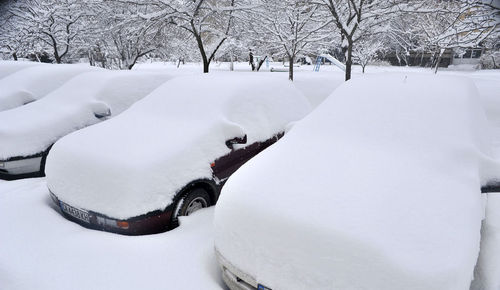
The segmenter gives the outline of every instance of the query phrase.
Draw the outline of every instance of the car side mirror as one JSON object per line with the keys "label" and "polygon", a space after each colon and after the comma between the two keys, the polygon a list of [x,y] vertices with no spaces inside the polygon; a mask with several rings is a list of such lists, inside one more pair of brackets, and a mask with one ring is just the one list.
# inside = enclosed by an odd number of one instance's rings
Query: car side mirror
{"label": "car side mirror", "polygon": [[234,149],[234,144],[246,144],[247,142],[247,136],[246,134],[242,137],[235,137],[226,141],[225,143],[228,148],[232,150]]}
{"label": "car side mirror", "polygon": [[24,90],[22,90],[22,91],[18,93],[18,97],[22,99],[22,104],[25,105],[33,102],[37,100],[31,92]]}
{"label": "car side mirror", "polygon": [[92,110],[93,112],[95,117],[99,119],[104,119],[112,115],[110,107],[106,104],[102,102],[95,102],[93,103],[92,104]]}

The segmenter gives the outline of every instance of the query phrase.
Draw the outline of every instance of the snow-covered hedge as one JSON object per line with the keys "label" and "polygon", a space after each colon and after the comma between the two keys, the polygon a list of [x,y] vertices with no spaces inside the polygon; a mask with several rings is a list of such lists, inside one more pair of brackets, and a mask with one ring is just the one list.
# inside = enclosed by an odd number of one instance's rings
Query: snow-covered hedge
{"label": "snow-covered hedge", "polygon": [[500,67],[500,51],[487,51],[481,56],[480,60],[481,68],[484,69],[499,69]]}

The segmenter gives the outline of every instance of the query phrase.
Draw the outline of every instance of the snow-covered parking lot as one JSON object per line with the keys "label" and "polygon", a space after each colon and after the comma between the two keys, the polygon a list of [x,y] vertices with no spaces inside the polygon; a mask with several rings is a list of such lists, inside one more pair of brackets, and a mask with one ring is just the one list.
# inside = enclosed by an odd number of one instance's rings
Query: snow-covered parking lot
{"label": "snow-covered parking lot", "polygon": [[[91,230],[82,227],[65,219],[57,210],[50,199],[44,178],[13,181],[0,181],[0,226],[3,230],[0,236],[0,289],[225,289],[214,254],[213,227],[213,207],[199,211],[192,215],[181,219],[181,226],[169,232],[153,235],[132,237]],[[500,148],[500,71],[483,71],[467,72],[442,70],[438,74],[462,75],[472,78],[478,89],[489,120],[494,128],[492,137],[497,148]],[[297,69],[294,83],[308,98],[314,107],[320,104],[343,80],[345,74],[333,67],[323,67],[320,73],[312,72],[312,66],[304,66]],[[164,70],[169,73],[186,74],[199,73],[199,65],[187,65],[177,70],[174,65],[152,64],[140,64],[136,70]],[[401,74],[403,79],[406,72],[432,74],[429,69],[389,67],[367,67],[367,73],[382,74],[389,71]],[[247,64],[240,64],[234,73],[243,76],[250,73]],[[274,78],[287,78],[286,73],[259,72]],[[227,73],[227,64],[213,67],[213,73]],[[354,78],[359,77],[360,68],[356,68]]]}

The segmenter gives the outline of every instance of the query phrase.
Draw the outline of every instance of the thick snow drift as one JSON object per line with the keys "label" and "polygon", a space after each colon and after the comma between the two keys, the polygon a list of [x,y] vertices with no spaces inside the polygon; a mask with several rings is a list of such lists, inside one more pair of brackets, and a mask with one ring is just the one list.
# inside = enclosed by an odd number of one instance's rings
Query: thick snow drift
{"label": "thick snow drift", "polygon": [[0,79],[1,79],[7,76],[20,70],[34,66],[41,65],[43,65],[43,63],[27,61],[0,61]]}
{"label": "thick snow drift", "polygon": [[271,289],[469,289],[479,251],[481,220],[483,216],[480,187],[496,176],[500,176],[497,163],[492,161],[487,123],[474,86],[467,78],[385,74],[354,79],[341,86],[312,113],[294,126],[282,140],[251,160],[229,179],[222,191],[215,213],[216,248],[233,266]]}
{"label": "thick snow drift", "polygon": [[71,78],[81,73],[99,69],[87,65],[60,64],[56,65],[40,65],[27,68],[18,71],[0,79],[0,111],[11,109],[32,102],[41,98],[62,85]]}
{"label": "thick snow drift", "polygon": [[248,144],[266,140],[283,131],[289,123],[300,119],[310,111],[310,106],[305,97],[286,80],[278,81],[256,76],[223,74],[216,76],[209,75],[176,78],[166,83],[118,117],[107,122],[73,133],[56,143],[48,157],[46,171],[49,187],[62,201],[81,208],[98,212],[114,218],[125,219],[163,208],[170,204],[175,194],[191,181],[204,178],[212,179],[211,161],[230,152],[225,142],[229,139],[247,134]]}
{"label": "thick snow drift", "polygon": [[0,112],[0,160],[18,156],[26,156],[42,152],[60,138],[74,131],[99,122],[94,113],[105,113],[109,107],[112,117],[119,114],[135,102],[148,94],[172,76],[166,74],[123,71],[108,71],[100,70],[81,74],[73,78],[61,87],[40,100],[12,110]]}

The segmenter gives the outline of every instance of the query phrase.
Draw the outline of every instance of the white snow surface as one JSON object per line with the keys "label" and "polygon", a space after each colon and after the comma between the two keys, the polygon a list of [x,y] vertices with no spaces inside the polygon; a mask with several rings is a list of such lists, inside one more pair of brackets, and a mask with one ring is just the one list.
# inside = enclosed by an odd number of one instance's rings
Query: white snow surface
{"label": "white snow surface", "polygon": [[0,289],[17,290],[36,289],[59,290],[71,290],[149,289],[153,290],[168,289],[222,289],[222,283],[213,250],[213,231],[212,227],[213,208],[204,209],[187,217],[181,217],[181,226],[169,232],[145,236],[125,236],[87,229],[65,219],[54,207],[44,179],[27,179],[10,182],[0,181],[0,225],[3,229],[0,239]]}
{"label": "white snow surface", "polygon": [[220,253],[235,266],[269,288],[277,289],[469,289],[479,252],[481,222],[484,212],[479,188],[499,174],[499,165],[492,158],[491,142],[484,112],[479,102],[477,90],[471,81],[463,77],[408,74],[381,74],[356,78],[342,85],[315,110],[291,129],[283,139],[251,160],[230,177],[222,191],[215,213],[215,244]]}
{"label": "white snow surface", "polygon": [[247,134],[248,144],[266,140],[285,130],[288,124],[304,117],[310,110],[310,103],[287,79],[277,80],[259,76],[223,74],[179,77],[167,82],[121,115],[116,118],[71,134],[57,142],[52,149],[47,161],[46,171],[49,188],[63,201],[77,207],[98,212],[116,218],[125,219],[163,208],[170,204],[175,194],[190,182],[197,179],[212,178],[211,161],[230,152],[225,144],[226,140]]}
{"label": "white snow surface", "polygon": [[0,111],[12,109],[37,100],[42,98],[49,93],[62,85],[67,81],[73,77],[85,72],[99,69],[88,65],[60,64],[57,65],[41,65],[25,68],[0,79]]}
{"label": "white snow surface", "polygon": [[45,64],[37,62],[25,61],[0,61],[0,79],[1,79],[7,76],[20,70],[34,66],[41,65],[45,65]]}
{"label": "white snow surface", "polygon": [[18,156],[26,156],[42,152],[60,138],[74,131],[101,122],[94,114],[95,111],[110,108],[112,117],[121,113],[138,100],[144,97],[163,83],[171,78],[171,75],[163,73],[120,71],[109,71],[99,70],[80,74],[72,79],[40,100],[15,109],[0,112],[0,160]]}
{"label": "white snow surface", "polygon": [[500,193],[488,193],[487,198],[486,217],[483,223],[481,233],[481,246],[480,255],[476,269],[476,273],[475,280],[473,281],[471,289],[476,290],[484,289],[485,290],[491,290],[500,289]]}

